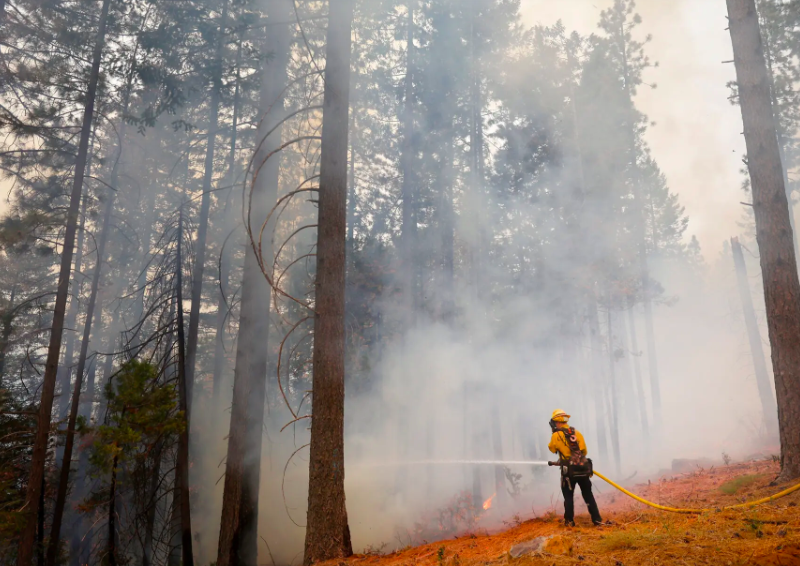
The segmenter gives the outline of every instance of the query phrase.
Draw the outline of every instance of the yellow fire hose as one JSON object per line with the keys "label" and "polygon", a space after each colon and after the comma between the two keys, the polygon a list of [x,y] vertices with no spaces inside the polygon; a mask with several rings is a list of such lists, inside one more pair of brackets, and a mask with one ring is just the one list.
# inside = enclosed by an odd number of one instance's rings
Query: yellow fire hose
{"label": "yellow fire hose", "polygon": [[596,471],[593,471],[595,475],[630,497],[644,504],[657,509],[669,512],[688,514],[701,514],[707,512],[750,507],[768,503],[800,490],[800,483],[771,496],[749,502],[722,507],[705,509],[676,508],[660,505],[646,500],[632,493]]}

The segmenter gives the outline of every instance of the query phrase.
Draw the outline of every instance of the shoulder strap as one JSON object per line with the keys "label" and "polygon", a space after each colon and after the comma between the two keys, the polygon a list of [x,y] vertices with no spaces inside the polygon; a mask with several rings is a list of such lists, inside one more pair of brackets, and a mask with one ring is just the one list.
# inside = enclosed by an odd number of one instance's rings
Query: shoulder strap
{"label": "shoulder strap", "polygon": [[571,449],[574,447],[579,447],[579,444],[574,427],[570,427],[566,430],[562,430],[564,433],[565,442],[569,445]]}

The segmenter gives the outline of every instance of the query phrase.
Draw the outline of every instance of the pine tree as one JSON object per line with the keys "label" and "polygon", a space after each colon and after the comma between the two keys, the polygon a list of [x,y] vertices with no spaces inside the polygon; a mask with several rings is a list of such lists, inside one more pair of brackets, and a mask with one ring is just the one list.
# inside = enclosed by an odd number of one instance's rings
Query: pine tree
{"label": "pine tree", "polygon": [[348,127],[351,35],[353,4],[352,0],[330,0],[326,50],[325,83],[320,165],[317,271],[315,287],[312,416],[310,451],[309,498],[304,564],[308,565],[319,561],[350,556],[352,548],[345,504],[344,481],[344,320]]}
{"label": "pine tree", "polygon": [[771,100],[769,76],[762,43],[754,0],[728,0],[727,4],[737,77],[737,83],[748,153],[747,163],[751,183],[769,332],[776,385],[781,446],[781,473],[778,479],[784,481],[800,476],[800,414],[796,411],[800,404],[800,378],[797,373],[800,362],[800,289],[783,171]]}

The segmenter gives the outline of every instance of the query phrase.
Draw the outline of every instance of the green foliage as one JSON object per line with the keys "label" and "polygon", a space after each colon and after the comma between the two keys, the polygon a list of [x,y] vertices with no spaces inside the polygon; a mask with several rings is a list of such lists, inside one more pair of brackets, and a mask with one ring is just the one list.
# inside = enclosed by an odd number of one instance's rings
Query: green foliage
{"label": "green foliage", "polygon": [[[165,384],[159,382],[157,369],[149,363],[132,360],[123,365],[113,381],[107,384],[105,394],[108,402],[107,423],[96,427],[90,460],[96,471],[109,474],[116,457],[119,466],[131,460],[145,458],[158,440],[179,434],[183,429],[184,423],[183,414],[177,410],[177,390],[173,383]],[[92,429],[84,429],[85,434]]]}

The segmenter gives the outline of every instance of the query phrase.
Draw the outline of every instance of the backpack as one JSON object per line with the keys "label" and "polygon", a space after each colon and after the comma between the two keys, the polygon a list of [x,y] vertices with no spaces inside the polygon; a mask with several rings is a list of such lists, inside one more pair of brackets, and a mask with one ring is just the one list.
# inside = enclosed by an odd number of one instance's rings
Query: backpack
{"label": "backpack", "polygon": [[569,478],[585,478],[592,477],[593,473],[592,461],[583,454],[580,448],[575,429],[571,427],[566,430],[563,429],[558,432],[564,433],[564,438],[570,449],[570,457],[562,467],[562,473]]}

